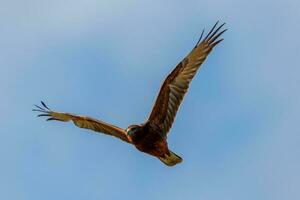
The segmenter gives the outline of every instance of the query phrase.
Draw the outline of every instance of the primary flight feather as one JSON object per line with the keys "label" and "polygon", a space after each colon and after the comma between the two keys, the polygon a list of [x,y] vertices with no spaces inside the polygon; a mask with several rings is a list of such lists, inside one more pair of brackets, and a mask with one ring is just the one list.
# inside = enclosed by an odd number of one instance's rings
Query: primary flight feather
{"label": "primary flight feather", "polygon": [[167,77],[162,85],[159,93],[149,118],[146,122],[140,125],[131,125],[125,130],[118,127],[90,117],[76,115],[69,113],[64,113],[52,111],[43,101],[41,106],[35,105],[37,109],[32,109],[42,113],[37,116],[42,117],[50,117],[46,120],[56,120],[65,122],[72,121],[78,127],[92,130],[116,137],[135,146],[140,151],[147,153],[160,159],[164,163],[169,166],[175,165],[181,162],[182,158],[168,149],[167,140],[167,135],[172,125],[179,107],[185,94],[188,90],[191,81],[206,58],[214,47],[222,41],[219,37],[228,29],[222,30],[222,28],[225,24],[218,26],[218,21],[203,40],[202,38],[204,33],[203,29],[200,39],[191,51],[175,68]]}

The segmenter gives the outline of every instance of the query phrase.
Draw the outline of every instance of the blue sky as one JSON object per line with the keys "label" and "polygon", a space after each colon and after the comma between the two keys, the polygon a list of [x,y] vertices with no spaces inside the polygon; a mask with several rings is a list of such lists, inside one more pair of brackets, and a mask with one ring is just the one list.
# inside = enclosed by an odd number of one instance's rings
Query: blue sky
{"label": "blue sky", "polygon": [[[0,144],[0,198],[13,200],[92,199],[152,199],[261,200],[299,199],[300,138],[299,125],[300,101],[299,87],[300,25],[300,3],[294,0],[280,1],[267,0],[188,1],[101,1],[97,0],[81,1],[36,1],[32,0],[24,1],[13,0],[1,2],[0,15],[1,30],[0,39],[0,109],[1,113]],[[167,74],[190,50],[197,40],[203,28],[209,29],[218,20],[227,23],[228,30],[224,36],[225,40],[211,54],[193,81],[180,109],[169,137],[169,147],[184,158],[184,162],[172,168],[164,166],[159,160],[137,151],[131,146],[113,138],[76,128],[70,123],[46,122],[35,117],[31,110],[33,104],[43,100],[54,110],[70,112],[92,116],[125,128],[130,124],[141,123],[147,119],[161,84]]]}

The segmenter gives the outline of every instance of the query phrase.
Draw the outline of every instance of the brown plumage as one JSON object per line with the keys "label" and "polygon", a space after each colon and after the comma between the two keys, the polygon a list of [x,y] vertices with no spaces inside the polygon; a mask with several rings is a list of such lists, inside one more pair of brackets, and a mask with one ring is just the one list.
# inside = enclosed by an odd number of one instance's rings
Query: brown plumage
{"label": "brown plumage", "polygon": [[172,166],[183,161],[180,157],[168,149],[167,140],[167,135],[172,125],[181,102],[189,87],[191,81],[199,68],[213,48],[223,40],[218,38],[228,29],[221,31],[224,24],[220,25],[217,29],[218,21],[203,40],[202,39],[204,29],[199,40],[192,50],[175,68],[168,76],[164,82],[161,88],[149,118],[144,124],[138,125],[131,125],[125,130],[99,120],[88,117],[75,115],[75,114],[55,112],[49,109],[44,102],[41,102],[42,106],[34,105],[38,108],[32,111],[38,111],[43,113],[37,116],[43,116],[50,117],[46,120],[56,120],[65,122],[69,121],[73,121],[76,126],[83,128],[90,129],[97,132],[101,132],[108,135],[114,136],[124,141],[134,145],[140,151],[147,153],[160,159],[164,163],[169,166]]}

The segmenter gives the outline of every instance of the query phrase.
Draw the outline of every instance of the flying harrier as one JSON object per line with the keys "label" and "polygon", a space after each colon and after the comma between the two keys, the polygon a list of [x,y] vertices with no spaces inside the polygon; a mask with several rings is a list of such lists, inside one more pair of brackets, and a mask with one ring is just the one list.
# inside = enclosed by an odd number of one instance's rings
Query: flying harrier
{"label": "flying harrier", "polygon": [[213,48],[223,40],[219,37],[228,29],[221,30],[225,23],[219,26],[218,25],[218,21],[202,41],[203,31],[200,38],[195,46],[191,51],[175,68],[167,77],[162,85],[159,93],[149,118],[145,123],[138,125],[131,125],[125,130],[118,127],[93,118],[67,113],[55,112],[48,108],[43,101],[41,106],[34,105],[38,108],[32,110],[34,111],[43,112],[37,116],[43,117],[42,116],[50,117],[46,120],[56,120],[65,122],[69,121],[73,121],[76,126],[83,128],[90,129],[97,132],[101,132],[108,135],[114,136],[128,143],[135,145],[136,148],[141,151],[149,154],[158,158],[165,164],[169,166],[173,166],[181,162],[182,158],[168,149],[167,140],[167,135],[171,127],[181,102],[189,87],[191,81],[199,68]]}

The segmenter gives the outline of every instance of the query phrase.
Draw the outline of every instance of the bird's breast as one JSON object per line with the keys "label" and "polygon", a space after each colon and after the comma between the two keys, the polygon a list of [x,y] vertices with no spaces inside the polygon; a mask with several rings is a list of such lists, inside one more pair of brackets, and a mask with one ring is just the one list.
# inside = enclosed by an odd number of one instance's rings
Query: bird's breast
{"label": "bird's breast", "polygon": [[154,132],[142,131],[140,132],[135,133],[135,134],[132,138],[132,142],[138,150],[150,154],[154,156],[158,156],[163,155],[168,151],[167,143],[165,138],[162,138],[160,134]]}

